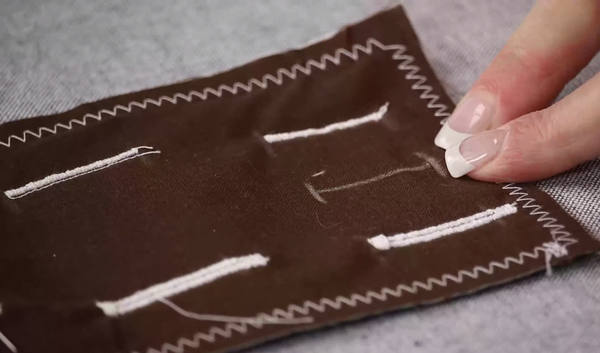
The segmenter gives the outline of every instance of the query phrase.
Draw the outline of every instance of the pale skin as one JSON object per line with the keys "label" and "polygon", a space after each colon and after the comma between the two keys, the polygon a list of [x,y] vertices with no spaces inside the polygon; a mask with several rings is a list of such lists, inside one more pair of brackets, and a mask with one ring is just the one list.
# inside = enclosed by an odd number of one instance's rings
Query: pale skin
{"label": "pale skin", "polygon": [[[466,134],[458,140],[453,140],[453,144],[461,143],[459,152],[468,160],[471,153],[474,169],[467,174],[474,179],[493,182],[515,182],[536,181],[556,175],[585,162],[600,156],[600,72],[561,101],[551,104],[567,83],[577,75],[600,50],[600,0],[539,0],[499,54],[475,83],[449,119],[448,125],[455,130]],[[479,150],[492,150],[487,140],[493,137],[498,148],[479,159]],[[467,138],[470,134],[479,138]]]}

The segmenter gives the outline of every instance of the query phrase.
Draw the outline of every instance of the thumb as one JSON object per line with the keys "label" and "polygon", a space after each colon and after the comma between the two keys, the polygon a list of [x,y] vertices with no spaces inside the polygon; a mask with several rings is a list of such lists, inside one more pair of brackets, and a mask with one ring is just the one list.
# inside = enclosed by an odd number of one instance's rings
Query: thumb
{"label": "thumb", "polygon": [[456,178],[468,173],[474,179],[496,182],[517,182],[534,181],[549,177],[567,170],[579,164],[600,156],[600,82],[600,74],[597,75],[570,95],[549,108],[522,116],[494,130],[490,130],[470,137],[460,143],[449,148],[446,152],[446,161],[450,174]]}

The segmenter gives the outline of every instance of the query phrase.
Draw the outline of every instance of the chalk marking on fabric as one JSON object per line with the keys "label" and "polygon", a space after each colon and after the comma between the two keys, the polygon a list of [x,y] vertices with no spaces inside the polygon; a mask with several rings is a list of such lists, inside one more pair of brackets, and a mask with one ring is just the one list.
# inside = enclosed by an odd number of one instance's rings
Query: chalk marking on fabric
{"label": "chalk marking on fabric", "polygon": [[378,250],[388,250],[391,248],[404,247],[424,242],[428,242],[453,234],[462,232],[482,226],[504,217],[517,213],[518,210],[515,204],[506,204],[499,207],[481,212],[449,222],[419,230],[388,236],[382,234],[368,239],[369,243]]}
{"label": "chalk marking on fabric", "polygon": [[415,167],[399,168],[377,176],[364,180],[359,181],[352,183],[330,188],[316,190],[316,192],[320,194],[344,190],[357,187],[368,184],[376,182],[404,172],[413,172],[422,171],[431,167],[428,163],[420,166]]}
{"label": "chalk marking on fabric", "polygon": [[359,181],[352,183],[334,187],[317,190],[308,182],[303,183],[310,193],[317,201],[325,204],[328,202],[320,194],[325,193],[340,191],[376,182],[401,173],[406,172],[413,172],[422,171],[431,167],[429,163],[427,163],[420,166],[415,167],[399,168],[377,176],[364,180]]}
{"label": "chalk marking on fabric", "polygon": [[406,53],[407,49],[405,45],[397,44],[385,45],[373,38],[369,38],[365,45],[357,44],[352,45],[350,49],[342,48],[336,49],[333,55],[328,53],[322,55],[318,61],[312,59],[303,64],[296,64],[289,68],[279,68],[275,74],[266,74],[259,79],[253,78],[245,83],[237,82],[230,85],[222,84],[215,88],[208,87],[198,91],[193,90],[186,93],[179,92],[169,96],[161,96],[156,99],[148,98],[141,101],[132,101],[124,105],[116,105],[111,109],[103,109],[94,114],[89,113],[78,119],[71,119],[64,123],[57,123],[50,127],[43,126],[34,131],[26,130],[17,135],[10,135],[6,141],[0,141],[0,145],[9,148],[13,145],[12,141],[25,143],[34,139],[39,139],[45,134],[53,135],[64,130],[68,131],[77,126],[85,126],[92,121],[101,121],[106,117],[116,117],[120,112],[130,113],[136,108],[144,110],[152,106],[159,107],[167,103],[175,105],[181,101],[190,102],[196,99],[206,101],[210,96],[221,98],[226,92],[232,95],[237,95],[241,92],[251,93],[255,88],[260,89],[266,89],[272,84],[280,87],[285,81],[285,77],[293,81],[301,75],[310,76],[313,72],[313,68],[324,72],[330,65],[339,66],[342,62],[343,57],[357,62],[362,54],[371,56],[376,48],[391,53],[392,59],[400,62],[396,69],[406,72],[405,79],[414,81],[410,89],[421,92],[418,98],[427,101],[427,108],[434,111],[434,116],[440,118],[446,118],[450,116],[449,107],[445,104],[439,102],[440,96],[433,93],[433,87],[426,84],[427,78],[419,73],[421,68],[413,63],[416,58]]}
{"label": "chalk marking on fabric", "polygon": [[265,324],[286,325],[292,325],[312,323],[315,320],[311,317],[295,318],[290,319],[273,317],[265,314],[261,314],[255,317],[241,317],[206,314],[200,314],[188,311],[180,307],[171,301],[166,299],[162,298],[157,300],[169,307],[182,316],[192,319],[200,321],[228,322],[231,323],[244,323],[259,327]]}
{"label": "chalk marking on fabric", "polygon": [[345,121],[333,123],[320,128],[311,128],[297,131],[263,135],[265,139],[268,143],[273,143],[292,140],[300,138],[307,138],[313,136],[325,135],[333,132],[353,128],[365,124],[378,121],[382,119],[387,111],[389,103],[386,103],[377,111],[360,118],[350,119]]}
{"label": "chalk marking on fabric", "polygon": [[167,281],[136,292],[130,296],[114,301],[107,301],[97,302],[96,305],[108,316],[114,317],[126,314],[130,312],[152,304],[160,299],[164,299],[201,286],[207,284],[227,275],[257,267],[266,266],[269,259],[259,254],[253,254],[240,257],[229,258],[199,270]]}
{"label": "chalk marking on fabric", "polygon": [[320,176],[325,174],[325,170],[322,171],[314,174],[310,177],[315,177]]}
{"label": "chalk marking on fabric", "polygon": [[326,205],[327,201],[323,199],[311,184],[307,182],[304,183],[304,184],[307,189],[312,196],[318,201]]}
{"label": "chalk marking on fabric", "polygon": [[[152,149],[154,147],[140,146],[109,158],[97,161],[87,165],[79,167],[59,173],[50,175],[39,180],[31,182],[21,187],[5,191],[4,194],[11,199],[15,199],[23,197],[31,193],[36,192],[62,182],[69,180],[104,169],[123,162],[149,154],[160,154],[160,151]],[[149,150],[145,152],[141,150]]]}
{"label": "chalk marking on fabric", "polygon": [[420,158],[424,159],[425,161],[431,165],[431,166],[440,176],[445,177],[450,177],[450,174],[448,172],[446,167],[439,161],[433,157],[423,152],[416,152],[415,155],[416,155]]}
{"label": "chalk marking on fabric", "polygon": [[0,339],[9,350],[14,353],[17,353],[18,351],[15,345],[1,332],[0,333]]}
{"label": "chalk marking on fabric", "polygon": [[[533,260],[539,259],[543,256],[548,256],[548,248],[555,246],[545,242],[543,245],[534,247],[532,251],[523,251],[514,256],[508,256],[499,261],[492,261],[486,265],[480,265],[467,269],[460,270],[455,274],[447,273],[437,277],[430,277],[422,281],[414,281],[409,284],[399,284],[394,287],[383,287],[376,291],[368,291],[364,293],[354,293],[344,296],[340,295],[332,298],[324,297],[315,301],[307,300],[300,304],[289,304],[285,309],[277,308],[273,309],[270,314],[262,314],[274,317],[292,319],[297,316],[307,317],[313,312],[321,314],[329,310],[340,310],[346,307],[355,307],[362,305],[385,302],[392,298],[400,298],[405,295],[415,295],[420,292],[430,292],[438,288],[444,288],[454,284],[460,284],[470,279],[475,280],[484,275],[493,275],[499,270],[508,270],[514,265],[524,265],[528,259]],[[227,339],[232,337],[235,333],[246,334],[253,325],[245,323],[228,323],[222,327],[213,326],[206,332],[198,332],[189,337],[179,337],[174,344],[166,342],[158,348],[146,348],[145,353],[183,353],[188,349],[197,349],[204,343],[213,343],[220,338]],[[564,248],[571,244],[565,244]]]}

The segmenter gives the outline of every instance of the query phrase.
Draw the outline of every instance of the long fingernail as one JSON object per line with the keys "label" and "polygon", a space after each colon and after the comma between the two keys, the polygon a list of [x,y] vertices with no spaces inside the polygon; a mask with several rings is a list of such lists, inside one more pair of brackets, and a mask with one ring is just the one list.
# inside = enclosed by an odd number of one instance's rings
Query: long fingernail
{"label": "long fingernail", "polygon": [[495,158],[501,150],[508,134],[508,130],[502,129],[497,129],[481,133],[470,137],[459,143],[452,146],[446,150],[445,157],[448,170],[452,177],[457,178],[464,176],[472,171],[489,163]]}
{"label": "long fingernail", "polygon": [[458,143],[475,134],[485,131],[490,127],[494,110],[494,100],[491,94],[483,92],[472,92],[462,101],[438,133],[434,141],[436,146],[446,149]]}

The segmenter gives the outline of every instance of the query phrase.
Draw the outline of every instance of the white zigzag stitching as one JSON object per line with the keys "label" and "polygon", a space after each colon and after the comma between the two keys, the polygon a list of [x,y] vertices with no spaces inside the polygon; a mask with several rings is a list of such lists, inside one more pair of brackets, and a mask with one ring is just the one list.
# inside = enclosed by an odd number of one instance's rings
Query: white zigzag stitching
{"label": "white zigzag stitching", "polygon": [[[301,305],[292,304],[288,306],[286,310],[278,308],[274,309],[271,315],[260,313],[257,317],[293,319],[296,315],[307,316],[312,312],[322,313],[329,309],[339,310],[346,306],[355,307],[360,304],[370,305],[375,301],[384,302],[391,297],[400,298],[404,293],[415,294],[421,290],[430,291],[436,287],[446,287],[452,282],[459,284],[467,278],[476,279],[482,274],[492,275],[496,269],[507,270],[512,264],[523,265],[527,258],[538,259],[542,254],[547,255],[548,246],[539,246],[534,248],[532,252],[522,252],[516,257],[507,257],[501,262],[492,261],[487,267],[477,266],[470,270],[461,270],[456,275],[445,274],[438,278],[430,278],[423,282],[415,281],[410,285],[400,284],[393,289],[385,287],[377,292],[369,291],[364,294],[352,293],[349,297],[339,296],[334,299],[324,298],[319,299],[318,302],[306,301]],[[185,338],[178,338],[176,345],[168,343],[163,344],[160,349],[148,348],[145,353],[182,353],[188,348],[199,348],[202,342],[213,343],[219,338],[229,338],[235,333],[245,334],[250,327],[260,328],[264,326],[259,323],[227,323],[223,328],[214,326],[209,329],[208,333],[198,332],[191,339]]]}
{"label": "white zigzag stitching", "polygon": [[543,223],[543,228],[548,228],[554,241],[557,242],[562,242],[568,244],[573,244],[578,241],[572,238],[571,237],[571,233],[566,230],[564,225],[558,223],[557,219],[550,216],[549,212],[542,210],[542,206],[536,203],[537,201],[531,197],[522,188],[513,183],[503,186],[503,190],[511,190],[510,195],[519,197],[515,200],[518,202],[524,203],[521,207],[524,209],[531,209],[530,215],[537,216],[537,222]]}
{"label": "white zigzag stitching", "polygon": [[[447,287],[450,282],[462,283],[465,278],[477,279],[482,274],[492,275],[496,269],[507,270],[512,264],[523,265],[527,258],[538,259],[544,253],[547,270],[550,271],[550,260],[552,256],[560,257],[568,254],[566,248],[578,241],[570,237],[571,233],[566,230],[564,225],[559,224],[556,218],[550,217],[548,212],[542,211],[542,207],[522,188],[512,183],[502,187],[506,190],[511,190],[510,196],[518,196],[516,202],[524,203],[522,209],[532,209],[529,215],[538,216],[537,221],[542,222],[544,228],[549,228],[554,242],[548,242],[536,247],[530,252],[520,252],[517,257],[507,257],[501,262],[493,261],[489,263],[487,267],[477,266],[470,270],[461,270],[455,275],[445,274],[439,278],[429,278],[424,282],[414,281],[410,286],[403,284],[398,285],[395,289],[384,287],[379,292],[369,291],[363,295],[355,293],[347,297],[339,296],[334,299],[322,298],[318,302],[306,301],[301,306],[294,304],[289,305],[286,310],[275,308],[270,315],[261,312],[257,317],[262,318],[279,317],[292,320],[296,314],[307,316],[313,311],[322,313],[329,308],[339,310],[345,306],[354,307],[361,303],[367,305],[371,304],[375,300],[382,302],[387,301],[390,296],[398,298],[404,293],[415,294],[421,289],[427,291],[433,290],[435,286],[442,287]],[[259,323],[229,323],[222,328],[213,326],[205,333],[201,332],[197,333],[190,339],[184,337],[177,339],[177,346],[170,343],[164,343],[160,349],[148,348],[145,353],[182,353],[188,348],[199,348],[202,342],[213,343],[219,338],[229,338],[236,332],[244,335],[250,327],[259,328],[263,326]]]}
{"label": "white zigzag stitching", "polygon": [[26,144],[29,136],[37,139],[41,138],[43,133],[56,134],[61,130],[72,130],[76,125],[85,126],[92,120],[100,121],[106,116],[116,116],[120,110],[130,114],[134,107],[145,109],[152,105],[158,107],[166,102],[176,105],[180,99],[189,103],[195,98],[205,101],[211,96],[219,98],[226,92],[236,96],[241,91],[249,93],[256,87],[260,89],[267,89],[270,83],[279,86],[283,85],[285,76],[293,81],[301,74],[308,76],[312,74],[312,67],[325,72],[329,63],[340,66],[343,56],[357,62],[361,54],[372,55],[374,47],[386,51],[394,51],[392,58],[399,61],[398,69],[406,72],[405,79],[416,81],[411,85],[412,90],[421,91],[420,98],[428,101],[427,107],[434,110],[434,117],[449,117],[448,106],[438,102],[440,96],[432,93],[433,89],[430,85],[426,85],[427,77],[418,74],[420,67],[411,64],[416,58],[405,53],[406,47],[398,44],[390,45],[385,45],[373,38],[367,40],[366,45],[354,44],[350,51],[344,48],[337,49],[333,55],[327,54],[322,55],[319,61],[309,59],[304,65],[296,64],[289,69],[285,68],[278,69],[275,75],[267,74],[260,79],[252,78],[247,83],[235,82],[230,86],[223,84],[219,85],[216,89],[211,87],[204,88],[201,92],[193,90],[187,93],[176,93],[172,96],[161,96],[157,99],[145,99],[141,102],[133,101],[125,105],[117,105],[111,110],[103,109],[95,114],[86,114],[80,119],[71,119],[66,124],[58,123],[51,127],[41,127],[35,132],[27,129],[20,135],[10,135],[6,141],[0,141],[0,145],[10,148],[12,139]]}

